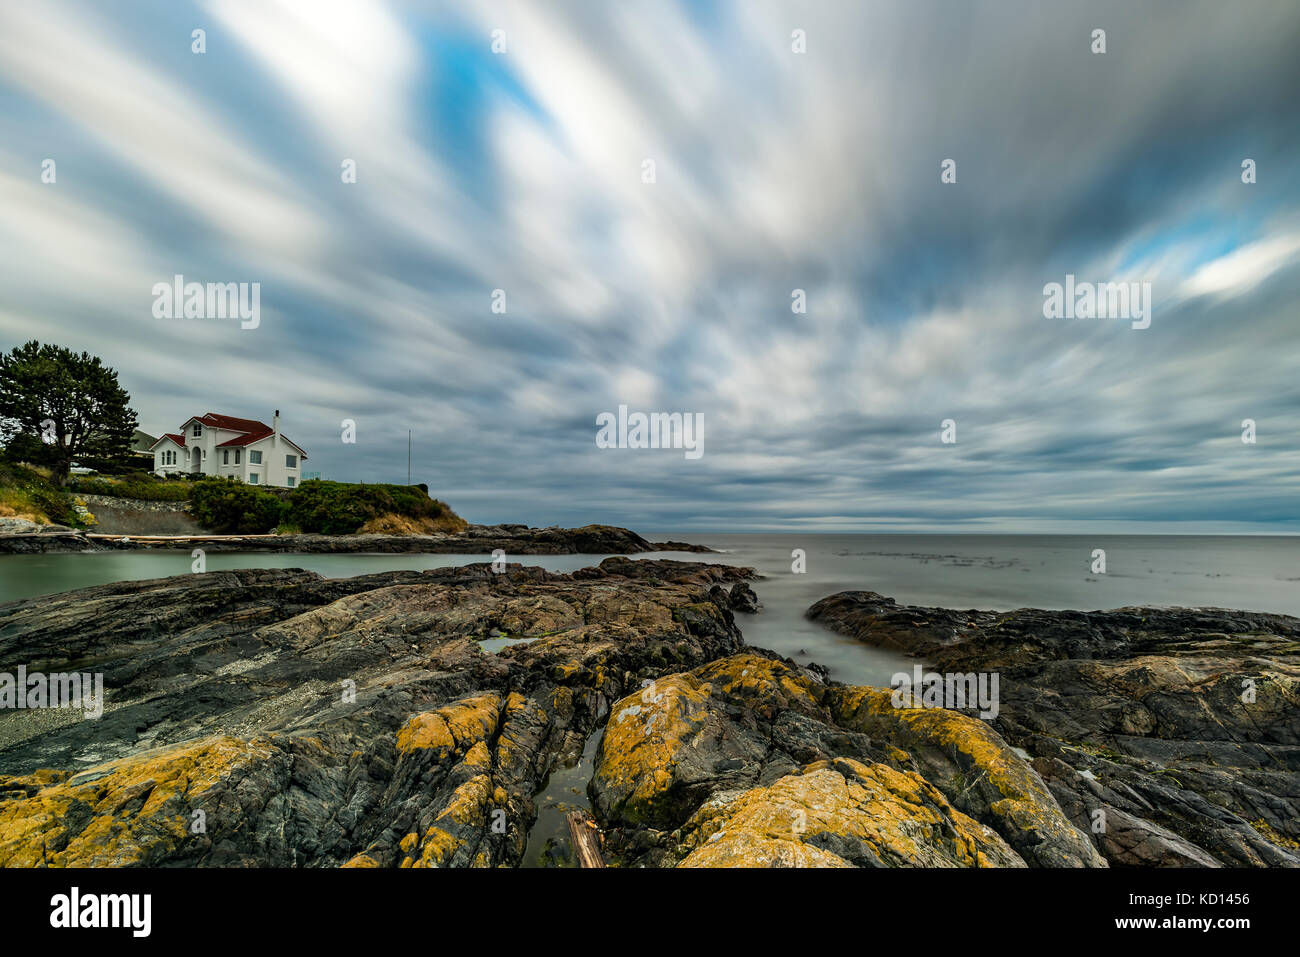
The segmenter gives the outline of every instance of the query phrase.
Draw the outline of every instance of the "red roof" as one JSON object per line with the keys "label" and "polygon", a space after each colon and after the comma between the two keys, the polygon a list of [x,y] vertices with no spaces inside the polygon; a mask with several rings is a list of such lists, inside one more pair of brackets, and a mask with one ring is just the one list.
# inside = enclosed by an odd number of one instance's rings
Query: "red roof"
{"label": "red roof", "polygon": [[270,434],[272,430],[269,426],[258,420],[246,419],[208,412],[201,416],[193,417],[184,424],[195,419],[210,427],[248,433],[255,432],[263,432]]}
{"label": "red roof", "polygon": [[184,434],[165,433],[150,446],[151,450],[165,439],[170,439],[180,446],[184,447],[186,443]]}
{"label": "red roof", "polygon": [[[258,420],[246,419],[208,412],[201,416],[190,417],[182,426],[182,434],[167,434],[163,437],[174,439],[181,447],[185,445],[184,429],[192,421],[198,421],[208,427],[244,433],[217,445],[218,448],[243,447],[272,436],[274,432],[273,428]],[[281,434],[283,440],[297,449],[303,459],[308,457],[302,448]]]}

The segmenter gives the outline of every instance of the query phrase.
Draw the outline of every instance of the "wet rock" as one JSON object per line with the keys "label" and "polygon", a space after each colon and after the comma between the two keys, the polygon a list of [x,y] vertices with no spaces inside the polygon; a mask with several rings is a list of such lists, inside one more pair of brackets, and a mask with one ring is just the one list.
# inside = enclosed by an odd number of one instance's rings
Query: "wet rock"
{"label": "wet rock", "polygon": [[728,598],[728,605],[733,611],[754,614],[760,611],[761,605],[756,594],[748,583],[740,582],[732,586]]}

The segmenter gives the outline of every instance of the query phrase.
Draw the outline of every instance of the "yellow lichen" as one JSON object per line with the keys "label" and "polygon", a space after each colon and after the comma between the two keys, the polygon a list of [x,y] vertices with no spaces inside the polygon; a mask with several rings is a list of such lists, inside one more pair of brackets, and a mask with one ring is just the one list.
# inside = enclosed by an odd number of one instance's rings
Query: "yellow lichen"
{"label": "yellow lichen", "polygon": [[844,859],[825,850],[825,845],[846,849],[844,853],[886,866],[984,867],[1024,865],[996,834],[951,807],[939,791],[914,772],[902,772],[883,764],[866,765],[848,758],[811,764],[800,774],[784,776],[770,786],[753,789],[733,798],[709,802],[686,824],[687,844],[694,847],[682,866],[844,866]]}
{"label": "yellow lichen", "polygon": [[[275,749],[265,744],[221,736],[153,750],[97,766],[73,777],[41,772],[22,778],[0,778],[0,787],[11,790],[17,785],[40,786],[29,799],[0,802],[0,866],[122,866],[148,863],[165,856],[191,837],[191,811],[209,791],[227,777],[273,756]],[[204,823],[207,831],[220,825],[209,808]],[[85,821],[80,828],[71,822]]]}

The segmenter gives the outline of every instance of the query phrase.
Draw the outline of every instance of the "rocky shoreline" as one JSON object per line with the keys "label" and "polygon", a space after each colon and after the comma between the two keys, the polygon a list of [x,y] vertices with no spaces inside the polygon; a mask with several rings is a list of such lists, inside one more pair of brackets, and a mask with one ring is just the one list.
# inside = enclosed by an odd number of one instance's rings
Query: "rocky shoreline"
{"label": "rocky shoreline", "polygon": [[808,611],[810,619],[863,642],[916,655],[942,674],[999,673],[1000,712],[990,723],[1003,740],[1023,750],[1071,821],[1088,834],[1112,866],[1300,866],[1300,618],[1211,608],[1134,607],[1095,612],[1024,609],[1006,613],[905,606],[872,592],[843,592],[821,600]]}
{"label": "rocky shoreline", "polygon": [[[359,534],[347,535],[291,534],[264,536],[214,536],[195,533],[206,551],[255,551],[285,553],[369,553],[488,554],[500,548],[507,556],[573,554],[636,554],[655,551],[710,553],[713,549],[685,542],[650,542],[630,530],[616,526],[592,525],[571,529],[557,527],[535,528],[519,524],[471,525],[463,532],[454,534]],[[25,554],[122,550],[188,550],[196,546],[193,542],[152,540],[131,537],[105,538],[64,526],[53,525],[43,526],[12,520],[0,529],[0,554]]]}
{"label": "rocky shoreline", "polygon": [[[1103,867],[1108,865],[1297,866],[1295,653],[1300,620],[1206,610],[984,613],[902,608],[872,593],[841,593],[814,605],[811,616],[853,637],[922,655],[940,670],[1002,669],[1002,709],[994,722],[949,709],[894,707],[890,691],[829,682],[825,672],[746,645],[732,609],[756,610],[752,569],[692,562],[611,558],[568,575],[513,564],[498,574],[488,564],[330,579],[297,569],[214,572],[108,585],[0,605],[0,670],[103,673],[108,705],[97,721],[0,710],[0,866],[513,866],[521,863],[547,776],[599,741],[587,792],[606,863],[618,866],[776,866]],[[1258,680],[1251,736],[1234,741],[1226,696],[1240,674]],[[1101,808],[1108,825],[1098,833],[1093,812]]]}

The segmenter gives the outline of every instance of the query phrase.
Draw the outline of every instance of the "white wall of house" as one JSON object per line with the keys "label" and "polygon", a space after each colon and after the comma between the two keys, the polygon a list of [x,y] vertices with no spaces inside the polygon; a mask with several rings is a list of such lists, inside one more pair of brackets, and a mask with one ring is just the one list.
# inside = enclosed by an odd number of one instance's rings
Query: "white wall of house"
{"label": "white wall of house", "polygon": [[189,467],[189,461],[185,448],[179,445],[172,439],[165,437],[154,447],[154,472],[162,474],[188,473]]}
{"label": "white wall of house", "polygon": [[281,437],[272,435],[254,442],[244,448],[242,479],[247,483],[279,487],[296,487],[301,480],[301,452]]}
{"label": "white wall of house", "polygon": [[[246,445],[221,448],[223,443],[241,437],[244,433],[207,426],[192,419],[183,426],[186,444],[183,448],[167,437],[154,450],[155,471],[163,474],[200,472],[205,475],[235,478],[249,484],[277,487],[296,487],[302,479],[302,451],[278,433],[278,416],[273,434]],[[175,452],[176,464],[164,464],[166,451]]]}

